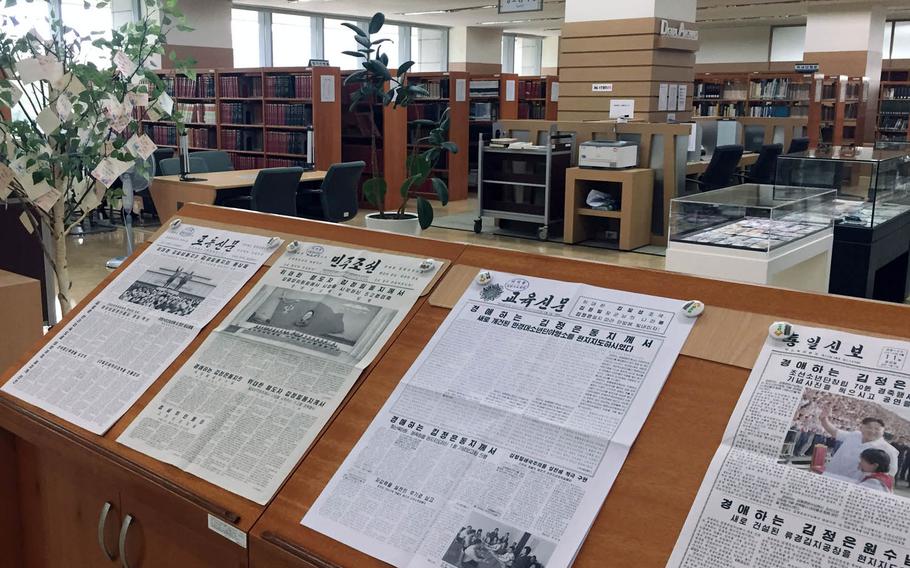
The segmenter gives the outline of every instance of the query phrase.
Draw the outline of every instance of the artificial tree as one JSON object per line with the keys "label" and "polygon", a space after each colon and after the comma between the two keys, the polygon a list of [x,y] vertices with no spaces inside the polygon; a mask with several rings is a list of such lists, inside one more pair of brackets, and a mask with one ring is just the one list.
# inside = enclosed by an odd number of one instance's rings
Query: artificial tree
{"label": "artificial tree", "polygon": [[[12,15],[0,14],[0,106],[15,111],[0,117],[0,202],[14,198],[24,205],[23,223],[38,240],[55,273],[58,300],[64,314],[73,306],[67,259],[67,236],[103,199],[117,197],[111,186],[119,175],[132,167],[148,175],[147,155],[155,146],[140,130],[140,120],[147,115],[174,121],[179,132],[184,125],[165,89],[165,84],[148,66],[165,53],[166,35],[173,29],[190,30],[173,0],[144,0],[143,17],[112,31],[110,40],[95,33],[83,36],[62,22],[61,15],[49,7],[50,38],[44,38],[33,29],[25,31]],[[86,60],[83,47],[90,43],[108,56],[102,66]],[[178,70],[185,70],[188,63],[169,56]],[[50,238],[42,236],[41,225],[48,227]],[[5,0],[5,7],[13,7],[17,0]],[[100,0],[95,7],[103,8],[109,2]],[[92,7],[86,0],[84,9]]]}
{"label": "artificial tree", "polygon": [[[406,219],[409,215],[406,210],[410,200],[410,190],[423,186],[429,180],[438,199],[443,206],[448,203],[448,187],[444,180],[432,175],[433,169],[445,152],[458,153],[457,145],[448,140],[448,107],[437,122],[425,119],[412,121],[411,126],[417,129],[428,129],[428,135],[417,140],[427,148],[422,152],[415,151],[406,157],[407,174],[399,189],[401,204],[394,212],[385,211],[385,197],[388,190],[387,182],[380,172],[377,147],[377,128],[374,115],[374,103],[381,102],[384,106],[405,107],[416,99],[430,94],[420,86],[408,83],[407,74],[414,64],[413,60],[405,62],[392,71],[388,67],[389,59],[387,54],[382,53],[382,44],[391,40],[387,38],[373,40],[372,36],[382,30],[385,20],[383,13],[376,13],[370,20],[367,32],[354,24],[346,23],[342,24],[353,30],[355,41],[361,46],[355,51],[343,51],[344,54],[361,59],[362,68],[347,77],[344,83],[359,85],[358,89],[352,93],[350,109],[352,113],[363,101],[369,104],[372,177],[363,183],[363,193],[366,200],[378,209],[380,219]],[[416,202],[418,219],[422,229],[429,227],[433,220],[433,208],[429,201],[418,195]]]}

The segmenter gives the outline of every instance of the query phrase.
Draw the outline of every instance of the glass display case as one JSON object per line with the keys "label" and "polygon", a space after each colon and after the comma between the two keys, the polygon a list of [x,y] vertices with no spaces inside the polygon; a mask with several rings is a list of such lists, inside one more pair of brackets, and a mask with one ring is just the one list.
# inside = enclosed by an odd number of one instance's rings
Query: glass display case
{"label": "glass display case", "polygon": [[779,186],[759,184],[744,184],[674,199],[671,201],[670,220],[670,241],[752,251],[768,252],[830,228],[833,223],[832,214],[836,193],[833,189]]}
{"label": "glass display case", "polygon": [[837,226],[863,228],[874,228],[910,211],[910,156],[907,149],[892,147],[828,147],[780,156],[777,163],[776,183],[783,186],[797,186],[835,189],[837,193],[833,214]]}

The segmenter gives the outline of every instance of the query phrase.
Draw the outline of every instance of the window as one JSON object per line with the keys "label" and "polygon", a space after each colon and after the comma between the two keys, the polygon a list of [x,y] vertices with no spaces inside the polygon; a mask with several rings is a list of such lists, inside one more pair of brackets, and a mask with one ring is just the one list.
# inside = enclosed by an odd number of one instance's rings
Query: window
{"label": "window", "polygon": [[306,66],[312,55],[312,37],[311,18],[307,16],[294,15],[282,13],[272,13],[272,66]]}
{"label": "window", "polygon": [[431,28],[411,27],[411,52],[410,59],[416,62],[411,71],[420,72],[447,71],[447,44],[448,40],[446,30]]}
{"label": "window", "polygon": [[[91,42],[100,38],[111,39],[113,18],[109,4],[102,8],[98,8],[95,2],[89,2],[87,10],[82,0],[61,0],[62,19],[65,25],[74,29],[83,39],[78,59],[85,62],[93,62],[100,67],[107,67],[111,63],[110,54],[106,49],[93,46]],[[85,39],[87,35],[89,39]]]}
{"label": "window", "polygon": [[889,59],[891,56],[891,49],[892,35],[894,26],[894,22],[886,21],[884,28],[882,54],[882,59]]}
{"label": "window", "polygon": [[399,53],[400,44],[399,31],[399,27],[396,25],[385,24],[379,32],[371,36],[371,40],[374,41],[382,39],[386,39],[390,40],[380,44],[374,47],[378,48],[377,53],[384,53],[389,57],[388,68],[396,68],[400,64]]}
{"label": "window", "polygon": [[891,51],[891,59],[905,59],[910,58],[910,21],[898,21],[894,23],[893,43]]}
{"label": "window", "polygon": [[806,26],[782,26],[772,28],[771,41],[770,61],[802,61],[803,57],[805,40]]}
{"label": "window", "polygon": [[515,41],[514,72],[524,76],[533,75],[540,75],[541,71],[542,39],[536,38],[518,37]]}
{"label": "window", "polygon": [[0,16],[0,24],[7,33],[13,38],[23,37],[33,26],[45,39],[51,39],[50,26],[48,22],[49,12],[49,5],[43,1],[26,2],[22,1],[8,7],[4,7]]}
{"label": "window", "polygon": [[232,9],[232,19],[231,26],[234,67],[257,67],[261,66],[259,11],[252,10]]}
{"label": "window", "polygon": [[[342,24],[346,21],[325,18],[324,23],[324,45],[323,58],[329,60],[330,64],[344,70],[353,70],[361,68],[361,58],[345,55],[342,51],[355,51],[360,47],[354,39],[355,32]],[[363,22],[349,21],[362,29],[366,26]]]}

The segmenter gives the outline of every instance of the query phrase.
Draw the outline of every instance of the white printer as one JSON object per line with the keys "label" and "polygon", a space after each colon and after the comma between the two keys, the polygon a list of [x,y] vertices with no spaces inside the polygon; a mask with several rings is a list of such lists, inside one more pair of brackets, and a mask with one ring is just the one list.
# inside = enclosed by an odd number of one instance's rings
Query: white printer
{"label": "white printer", "polygon": [[635,167],[637,163],[638,145],[631,142],[625,141],[602,141],[592,140],[580,144],[578,166],[592,168],[622,168]]}

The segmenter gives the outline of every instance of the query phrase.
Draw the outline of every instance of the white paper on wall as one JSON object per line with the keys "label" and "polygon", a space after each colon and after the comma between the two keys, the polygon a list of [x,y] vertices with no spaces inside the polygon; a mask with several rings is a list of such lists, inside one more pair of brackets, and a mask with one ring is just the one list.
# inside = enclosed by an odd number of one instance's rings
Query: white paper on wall
{"label": "white paper on wall", "polygon": [[511,79],[506,80],[506,102],[516,101],[516,81]]}
{"label": "white paper on wall", "polygon": [[668,107],[669,85],[666,83],[661,83],[659,86],[658,111],[667,111]]}
{"label": "white paper on wall", "polygon": [[559,82],[553,82],[551,86],[551,90],[550,97],[551,102],[558,102],[559,98]]}
{"label": "white paper on wall", "polygon": [[456,79],[456,102],[462,102],[466,100],[467,79]]}
{"label": "white paper on wall", "polygon": [[634,99],[610,99],[610,105],[609,118],[614,119],[626,117],[630,118],[634,116]]}
{"label": "white paper on wall", "polygon": [[335,102],[336,95],[335,92],[335,77],[332,75],[322,75],[320,78],[320,101],[326,103]]}
{"label": "white paper on wall", "polygon": [[686,104],[687,92],[687,85],[685,84],[678,85],[677,100],[677,110],[682,111],[687,110]]}
{"label": "white paper on wall", "polygon": [[677,106],[678,100],[678,89],[679,85],[675,84],[670,84],[668,88],[668,104],[667,111],[674,111],[679,110]]}

